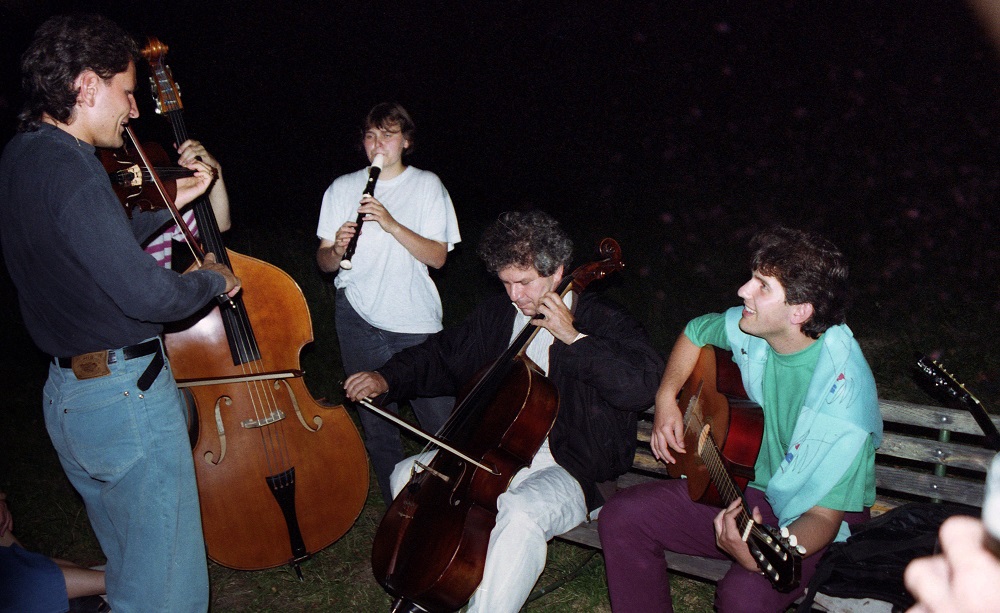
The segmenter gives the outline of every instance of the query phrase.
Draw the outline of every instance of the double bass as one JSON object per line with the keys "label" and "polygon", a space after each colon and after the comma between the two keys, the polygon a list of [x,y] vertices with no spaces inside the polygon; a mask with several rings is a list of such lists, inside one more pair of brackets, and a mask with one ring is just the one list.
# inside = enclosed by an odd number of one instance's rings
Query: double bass
{"label": "double bass", "polygon": [[[391,503],[377,530],[372,551],[372,567],[377,580],[395,600],[392,611],[453,611],[461,607],[471,596],[482,580],[488,541],[496,522],[497,500],[519,470],[528,466],[556,420],[559,402],[555,387],[525,353],[540,328],[529,323],[495,362],[475,380],[438,436],[462,451],[462,455],[439,450],[432,461],[407,484]],[[563,296],[571,290],[582,292],[590,282],[623,268],[619,245],[609,237],[600,244],[602,260],[581,266],[563,279],[556,291]]]}
{"label": "double bass", "polygon": [[[369,484],[367,458],[360,435],[343,406],[322,406],[309,395],[299,367],[299,351],[313,340],[311,318],[302,291],[291,277],[273,265],[226,249],[208,199],[203,196],[192,205],[205,251],[213,253],[241,279],[242,291],[225,304],[210,306],[165,334],[165,345],[178,385],[190,393],[196,410],[194,460],[208,558],[222,565],[240,570],[255,570],[290,564],[301,579],[300,563],[341,537],[353,525],[365,502]],[[170,119],[177,143],[188,139],[181,114],[182,105],[173,78],[163,59],[168,48],[153,37],[143,52],[150,64],[158,112]]]}

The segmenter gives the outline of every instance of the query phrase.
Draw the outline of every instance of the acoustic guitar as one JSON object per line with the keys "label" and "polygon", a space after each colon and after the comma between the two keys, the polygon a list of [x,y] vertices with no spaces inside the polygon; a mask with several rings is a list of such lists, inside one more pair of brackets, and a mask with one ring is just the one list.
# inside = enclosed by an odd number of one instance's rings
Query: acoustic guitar
{"label": "acoustic guitar", "polygon": [[677,454],[678,463],[667,467],[672,477],[686,477],[691,499],[723,508],[739,498],[742,508],[735,521],[760,570],[777,590],[787,592],[799,586],[801,567],[801,551],[790,539],[786,528],[778,529],[755,522],[742,493],[752,476],[763,433],[763,414],[759,407],[748,400],[740,379],[738,369],[732,361],[730,352],[711,346],[702,349],[697,365],[679,395],[681,406],[687,405],[684,417],[684,437],[686,449],[696,449],[697,453]]}

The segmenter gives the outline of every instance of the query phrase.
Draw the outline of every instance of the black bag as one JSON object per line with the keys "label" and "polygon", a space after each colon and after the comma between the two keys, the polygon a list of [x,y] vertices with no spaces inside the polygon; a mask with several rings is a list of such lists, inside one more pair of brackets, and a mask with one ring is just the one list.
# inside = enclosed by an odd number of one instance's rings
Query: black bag
{"label": "black bag", "polygon": [[905,588],[903,574],[908,563],[915,558],[932,555],[936,552],[938,530],[943,521],[953,515],[979,515],[978,508],[946,503],[909,503],[895,508],[863,524],[852,527],[852,534],[846,541],[830,544],[808,586],[808,594],[795,613],[809,613],[816,591],[839,598],[873,598],[894,604],[894,608],[904,609],[913,605],[915,601]]}

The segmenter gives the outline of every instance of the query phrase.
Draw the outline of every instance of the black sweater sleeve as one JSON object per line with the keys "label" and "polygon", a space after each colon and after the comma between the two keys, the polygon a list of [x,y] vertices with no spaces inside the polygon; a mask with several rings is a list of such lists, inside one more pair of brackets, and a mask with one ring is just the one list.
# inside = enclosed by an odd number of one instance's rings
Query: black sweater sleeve
{"label": "black sweater sleeve", "polygon": [[399,352],[377,371],[386,378],[389,386],[385,401],[389,402],[418,397],[432,397],[444,395],[455,395],[483,369],[500,356],[507,347],[513,324],[514,310],[506,296],[497,296],[482,303],[459,325],[434,334],[422,343]]}

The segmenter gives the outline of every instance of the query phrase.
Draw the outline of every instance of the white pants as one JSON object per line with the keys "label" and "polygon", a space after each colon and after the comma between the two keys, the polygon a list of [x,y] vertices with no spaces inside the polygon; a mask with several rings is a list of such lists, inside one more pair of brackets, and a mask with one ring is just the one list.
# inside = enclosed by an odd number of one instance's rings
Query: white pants
{"label": "white pants", "polygon": [[[518,613],[545,567],[548,540],[573,528],[586,518],[586,500],[579,483],[552,458],[546,438],[529,467],[515,474],[508,490],[497,498],[497,522],[490,535],[482,582],[470,600],[467,611],[471,613]],[[406,459],[396,465],[391,477],[391,486],[394,497],[409,481],[415,460],[427,465],[436,452],[427,452]]]}

